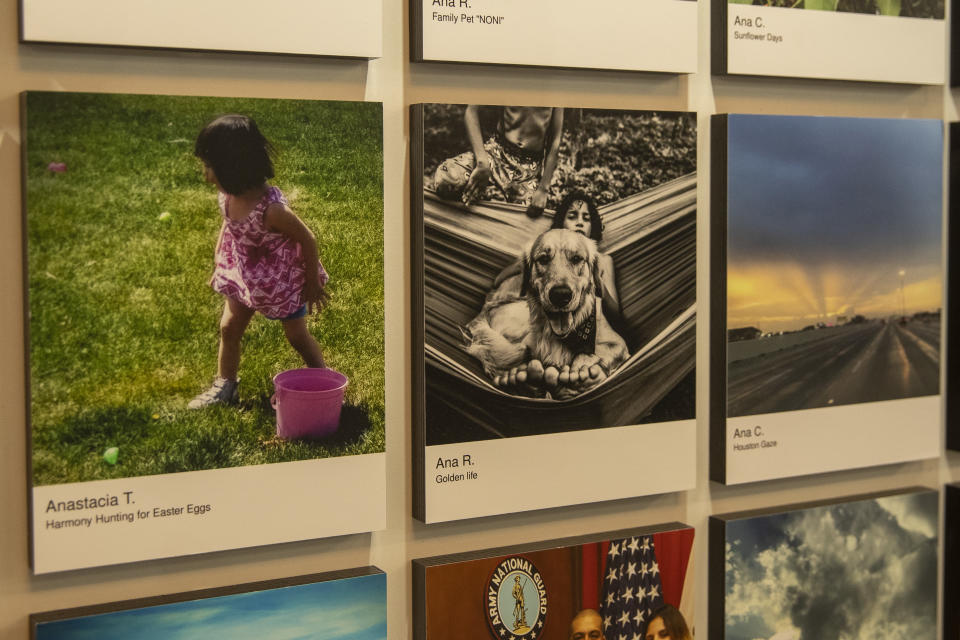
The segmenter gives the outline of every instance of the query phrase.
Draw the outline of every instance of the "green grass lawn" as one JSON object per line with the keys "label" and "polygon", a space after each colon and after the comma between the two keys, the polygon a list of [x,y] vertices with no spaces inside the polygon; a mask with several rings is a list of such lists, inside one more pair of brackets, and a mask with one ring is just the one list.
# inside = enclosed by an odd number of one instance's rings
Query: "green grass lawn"
{"label": "green grass lawn", "polygon": [[[97,94],[29,93],[27,100],[27,246],[29,301],[30,412],[34,485],[43,485],[384,451],[382,120],[380,104]],[[219,318],[224,300],[208,286],[220,222],[215,189],[204,182],[192,151],[197,132],[216,116],[232,112],[250,115],[277,148],[275,185],[285,192],[292,208],[316,234],[323,263],[330,274],[331,303],[321,315],[311,317],[308,325],[322,346],[327,364],[350,377],[340,430],[331,438],[315,442],[288,442],[275,439],[275,417],[269,403],[273,374],[304,365],[284,337],[281,324],[257,315],[244,335],[240,371],[241,406],[189,411],[184,408],[189,399],[207,387],[216,372]],[[101,460],[105,448],[119,446],[119,460],[114,467]],[[66,173],[48,171],[50,162],[66,163]]]}

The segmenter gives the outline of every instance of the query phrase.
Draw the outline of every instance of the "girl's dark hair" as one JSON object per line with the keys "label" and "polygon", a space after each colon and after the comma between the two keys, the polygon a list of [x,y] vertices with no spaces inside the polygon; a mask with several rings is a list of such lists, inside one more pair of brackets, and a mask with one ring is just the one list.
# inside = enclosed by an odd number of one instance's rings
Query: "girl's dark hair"
{"label": "girl's dark hair", "polygon": [[223,190],[232,195],[239,195],[250,189],[258,187],[275,175],[271,158],[274,152],[273,146],[261,133],[254,120],[246,116],[232,114],[222,116],[207,124],[199,134],[195,142],[194,155],[202,160],[214,173]]}
{"label": "girl's dark hair", "polygon": [[[648,628],[652,621],[659,617],[662,621],[665,629],[672,640],[691,640],[691,635],[688,626],[681,613],[673,606],[669,604],[664,604],[652,613],[647,624]],[[646,630],[644,630],[644,637],[646,634]]]}
{"label": "girl's dark hair", "polygon": [[552,220],[551,228],[563,228],[565,219],[569,209],[575,201],[583,201],[587,205],[591,223],[591,227],[590,238],[598,242],[602,239],[603,228],[603,224],[596,205],[593,199],[582,191],[576,190],[567,194],[561,201]]}

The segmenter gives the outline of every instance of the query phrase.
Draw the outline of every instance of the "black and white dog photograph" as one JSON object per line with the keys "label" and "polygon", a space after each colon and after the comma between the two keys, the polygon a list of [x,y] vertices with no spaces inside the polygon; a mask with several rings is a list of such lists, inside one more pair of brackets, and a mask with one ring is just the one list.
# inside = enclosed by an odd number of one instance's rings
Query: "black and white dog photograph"
{"label": "black and white dog photograph", "polygon": [[422,182],[422,193],[413,193],[415,265],[422,265],[422,309],[422,341],[424,388],[423,410],[428,445],[687,419],[694,418],[696,278],[696,114],[583,108],[426,104],[413,107],[414,173]]}

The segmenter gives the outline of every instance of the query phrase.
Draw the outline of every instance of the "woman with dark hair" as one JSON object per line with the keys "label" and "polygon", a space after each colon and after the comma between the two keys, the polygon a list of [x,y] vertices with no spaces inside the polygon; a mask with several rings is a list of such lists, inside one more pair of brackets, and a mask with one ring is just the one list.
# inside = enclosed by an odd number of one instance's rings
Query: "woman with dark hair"
{"label": "woman with dark hair", "polygon": [[643,635],[644,640],[692,640],[692,636],[682,615],[673,605],[665,604],[654,611]]}

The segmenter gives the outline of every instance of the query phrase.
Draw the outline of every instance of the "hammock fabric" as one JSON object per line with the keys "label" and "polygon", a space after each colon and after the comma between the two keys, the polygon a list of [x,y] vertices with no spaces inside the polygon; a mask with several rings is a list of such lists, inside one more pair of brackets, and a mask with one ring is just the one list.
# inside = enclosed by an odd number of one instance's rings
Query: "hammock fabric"
{"label": "hammock fabric", "polygon": [[477,361],[464,351],[460,329],[476,316],[499,271],[519,258],[525,245],[551,226],[548,215],[531,222],[520,205],[485,202],[466,207],[439,199],[431,190],[423,190],[425,360],[426,368],[426,436],[427,445],[640,423],[663,397],[695,368],[696,241],[696,174],[691,174],[599,208],[605,231],[599,249],[612,257],[625,325],[623,332],[632,356],[611,377],[586,392],[565,401],[508,395],[492,385]]}

